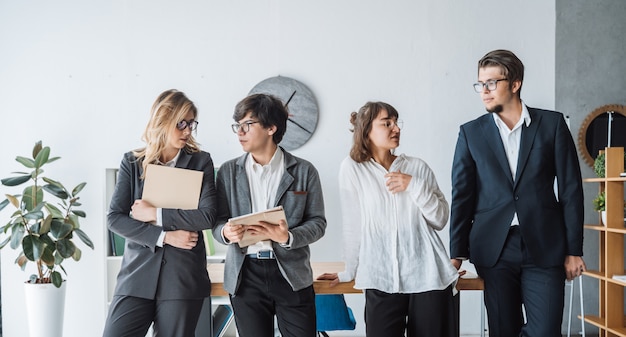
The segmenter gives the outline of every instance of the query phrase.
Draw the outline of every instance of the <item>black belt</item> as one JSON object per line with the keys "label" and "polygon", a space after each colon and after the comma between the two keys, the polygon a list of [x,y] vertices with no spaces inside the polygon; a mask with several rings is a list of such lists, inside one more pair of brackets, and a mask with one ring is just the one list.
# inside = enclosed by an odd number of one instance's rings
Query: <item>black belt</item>
{"label": "black belt", "polygon": [[259,251],[255,253],[248,254],[246,255],[250,258],[257,259],[264,259],[262,260],[271,259],[276,259],[276,257],[273,251],[271,250],[266,250],[262,251]]}

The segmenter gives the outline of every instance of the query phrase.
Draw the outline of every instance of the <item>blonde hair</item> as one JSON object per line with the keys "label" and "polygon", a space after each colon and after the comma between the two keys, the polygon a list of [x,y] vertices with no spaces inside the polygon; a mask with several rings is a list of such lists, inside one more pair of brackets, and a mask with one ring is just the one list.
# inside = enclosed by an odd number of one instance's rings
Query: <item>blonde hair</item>
{"label": "blonde hair", "polygon": [[[169,133],[175,128],[177,123],[183,120],[190,111],[197,120],[197,109],[192,101],[187,98],[184,93],[174,89],[170,89],[160,94],[153,104],[151,109],[149,121],[142,136],[142,140],[147,144],[144,148],[134,150],[133,153],[138,161],[142,161],[143,172],[140,179],[143,179],[148,164],[156,164],[165,148]],[[183,150],[189,153],[200,152],[199,145],[191,133]]]}

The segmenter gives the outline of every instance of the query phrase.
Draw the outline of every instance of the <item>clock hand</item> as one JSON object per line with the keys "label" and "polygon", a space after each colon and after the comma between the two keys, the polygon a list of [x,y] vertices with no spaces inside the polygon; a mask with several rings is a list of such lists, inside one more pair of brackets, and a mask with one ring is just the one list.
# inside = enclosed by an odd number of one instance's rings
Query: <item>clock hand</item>
{"label": "clock hand", "polygon": [[291,100],[293,98],[297,91],[295,89],[287,101],[284,106],[287,107]]}
{"label": "clock hand", "polygon": [[[304,127],[298,123],[293,120],[292,118],[288,118],[288,120],[306,132],[310,134],[312,134],[312,132],[308,130]],[[284,106],[287,107],[290,102],[295,95],[297,91],[295,89],[287,101]]]}

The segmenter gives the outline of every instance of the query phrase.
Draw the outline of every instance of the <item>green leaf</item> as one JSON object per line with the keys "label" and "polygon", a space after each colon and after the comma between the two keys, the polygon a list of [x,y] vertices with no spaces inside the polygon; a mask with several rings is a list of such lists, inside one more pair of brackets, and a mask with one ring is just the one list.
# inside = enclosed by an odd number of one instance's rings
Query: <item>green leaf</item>
{"label": "green leaf", "polygon": [[28,187],[24,190],[22,200],[25,204],[25,208],[30,211],[39,203],[43,201],[43,191],[40,186],[36,188],[34,184],[33,186]]}
{"label": "green leaf", "polygon": [[28,168],[35,168],[35,162],[33,159],[20,156],[18,156],[17,155],[16,160],[24,166]]}
{"label": "green leaf", "polygon": [[32,157],[33,159],[37,157],[38,153],[41,151],[42,147],[42,141],[40,140],[36,142],[32,152]]}
{"label": "green leaf", "polygon": [[42,234],[44,235],[40,235],[40,240],[42,240],[46,246],[53,246],[54,248],[55,243],[53,239],[47,234]]}
{"label": "green leaf", "polygon": [[6,199],[1,202],[0,203],[0,211],[6,207],[9,203],[10,202],[8,198]]}
{"label": "green leaf", "polygon": [[48,211],[53,217],[54,218],[63,218],[64,216],[64,215],[59,208],[58,208],[52,204],[48,203],[46,203],[45,206]]}
{"label": "green leaf", "polygon": [[82,256],[82,252],[77,246],[75,249],[74,255],[73,253],[72,258],[76,261],[80,261],[80,260]]}
{"label": "green leaf", "polygon": [[35,166],[37,169],[41,167],[45,164],[47,163],[49,157],[50,151],[50,147],[46,146],[36,155],[35,160]]}
{"label": "green leaf", "polygon": [[31,175],[29,174],[27,175],[23,175],[15,177],[6,178],[1,180],[1,183],[6,186],[16,186],[21,184],[31,179]]}
{"label": "green leaf", "polygon": [[56,246],[57,250],[62,257],[64,258],[68,258],[72,257],[76,249],[76,247],[72,241],[68,239],[62,239],[57,242]]}
{"label": "green leaf", "polygon": [[46,245],[37,237],[33,235],[28,235],[23,238],[22,243],[23,251],[24,249],[24,254],[29,260],[34,261],[42,258]]}
{"label": "green leaf", "polygon": [[52,215],[48,215],[42,222],[39,230],[39,234],[45,234],[49,232],[51,227],[52,217]]}
{"label": "green leaf", "polygon": [[22,237],[23,239],[25,233],[25,229],[24,225],[20,224],[16,225],[12,228],[11,238],[11,242],[10,247],[13,249],[17,249],[20,245],[22,242]]}
{"label": "green leaf", "polygon": [[47,163],[51,163],[61,158],[59,157],[54,157],[49,159],[48,159]]}
{"label": "green leaf", "polygon": [[86,217],[86,213],[84,211],[78,210],[72,210],[72,213],[80,217],[84,218]]}
{"label": "green leaf", "polygon": [[26,218],[28,220],[39,220],[44,218],[44,213],[41,211],[32,211],[25,214],[24,213],[24,218]]}
{"label": "green leaf", "polygon": [[72,192],[72,196],[75,196],[82,191],[86,184],[86,182],[82,182],[84,183],[81,183],[74,188]]}
{"label": "green leaf", "polygon": [[41,261],[45,264],[50,268],[53,268],[55,264],[55,258],[54,256],[55,246],[53,245],[49,246],[46,246],[41,257]]}
{"label": "green leaf", "polygon": [[68,234],[72,232],[73,228],[74,227],[70,224],[65,222],[59,219],[53,219],[51,223],[51,228],[50,233],[58,240],[65,238]]}
{"label": "green leaf", "polygon": [[62,284],[63,280],[61,274],[57,271],[55,271],[51,273],[51,280],[55,287],[60,288]]}
{"label": "green leaf", "polygon": [[52,184],[48,184],[43,186],[43,189],[55,196],[61,199],[67,199],[69,196],[65,189],[56,185]]}
{"label": "green leaf", "polygon": [[94,249],[94,247],[93,243],[87,235],[88,234],[84,233],[81,229],[75,229],[74,231],[81,240],[86,245],[91,248]]}

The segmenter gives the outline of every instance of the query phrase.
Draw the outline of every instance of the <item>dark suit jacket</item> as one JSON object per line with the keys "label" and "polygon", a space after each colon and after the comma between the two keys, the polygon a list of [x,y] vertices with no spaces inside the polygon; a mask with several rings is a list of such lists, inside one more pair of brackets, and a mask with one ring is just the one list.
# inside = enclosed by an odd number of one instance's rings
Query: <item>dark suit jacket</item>
{"label": "dark suit jacket", "polygon": [[[108,215],[108,226],[110,230],[126,238],[125,250],[115,290],[115,295],[126,295],[149,299],[198,299],[210,296],[210,283],[206,267],[206,254],[201,230],[213,227],[217,210],[213,161],[207,152],[186,153],[183,149],[175,166],[204,172],[198,210],[162,209],[163,228],[136,220],[129,216],[132,205],[136,199],[141,199],[144,181],[139,178],[144,170],[131,152],[125,154],[120,166],[116,185],[112,198]],[[157,239],[162,231],[178,230],[199,231],[200,238],[197,245],[191,250],[186,250],[167,245],[160,247],[156,246]]]}
{"label": "dark suit jacket", "polygon": [[[583,198],[581,174],[575,146],[568,128],[561,113],[528,107],[531,119],[529,127],[523,124],[516,177],[513,181],[498,129],[491,115],[486,114],[460,127],[452,168],[452,194],[450,228],[450,242],[451,258],[465,257],[478,266],[491,267],[496,263],[505,242],[514,212],[517,212],[523,240],[536,265],[546,267],[563,265],[566,255],[582,256],[583,236]],[[554,193],[554,179],[558,180],[558,200]]]}
{"label": "dark suit jacket", "polygon": [[[272,242],[272,246],[277,258],[279,268],[283,276],[296,291],[312,285],[313,277],[310,262],[310,253],[309,244],[318,240],[325,234],[326,222],[322,190],[318,173],[314,166],[308,161],[298,158],[283,150],[284,155],[285,171],[280,181],[278,188],[274,206],[283,205],[289,229],[293,236],[293,240],[290,248],[283,247],[276,242]],[[213,235],[219,242],[224,243],[221,233],[223,227],[229,218],[247,214],[252,212],[252,208],[249,184],[245,169],[245,163],[249,153],[225,162],[219,169],[217,177],[217,185],[219,208],[218,220]],[[228,245],[224,274],[224,289],[231,294],[236,294],[240,281],[241,269],[245,258],[244,251],[237,243]]]}

